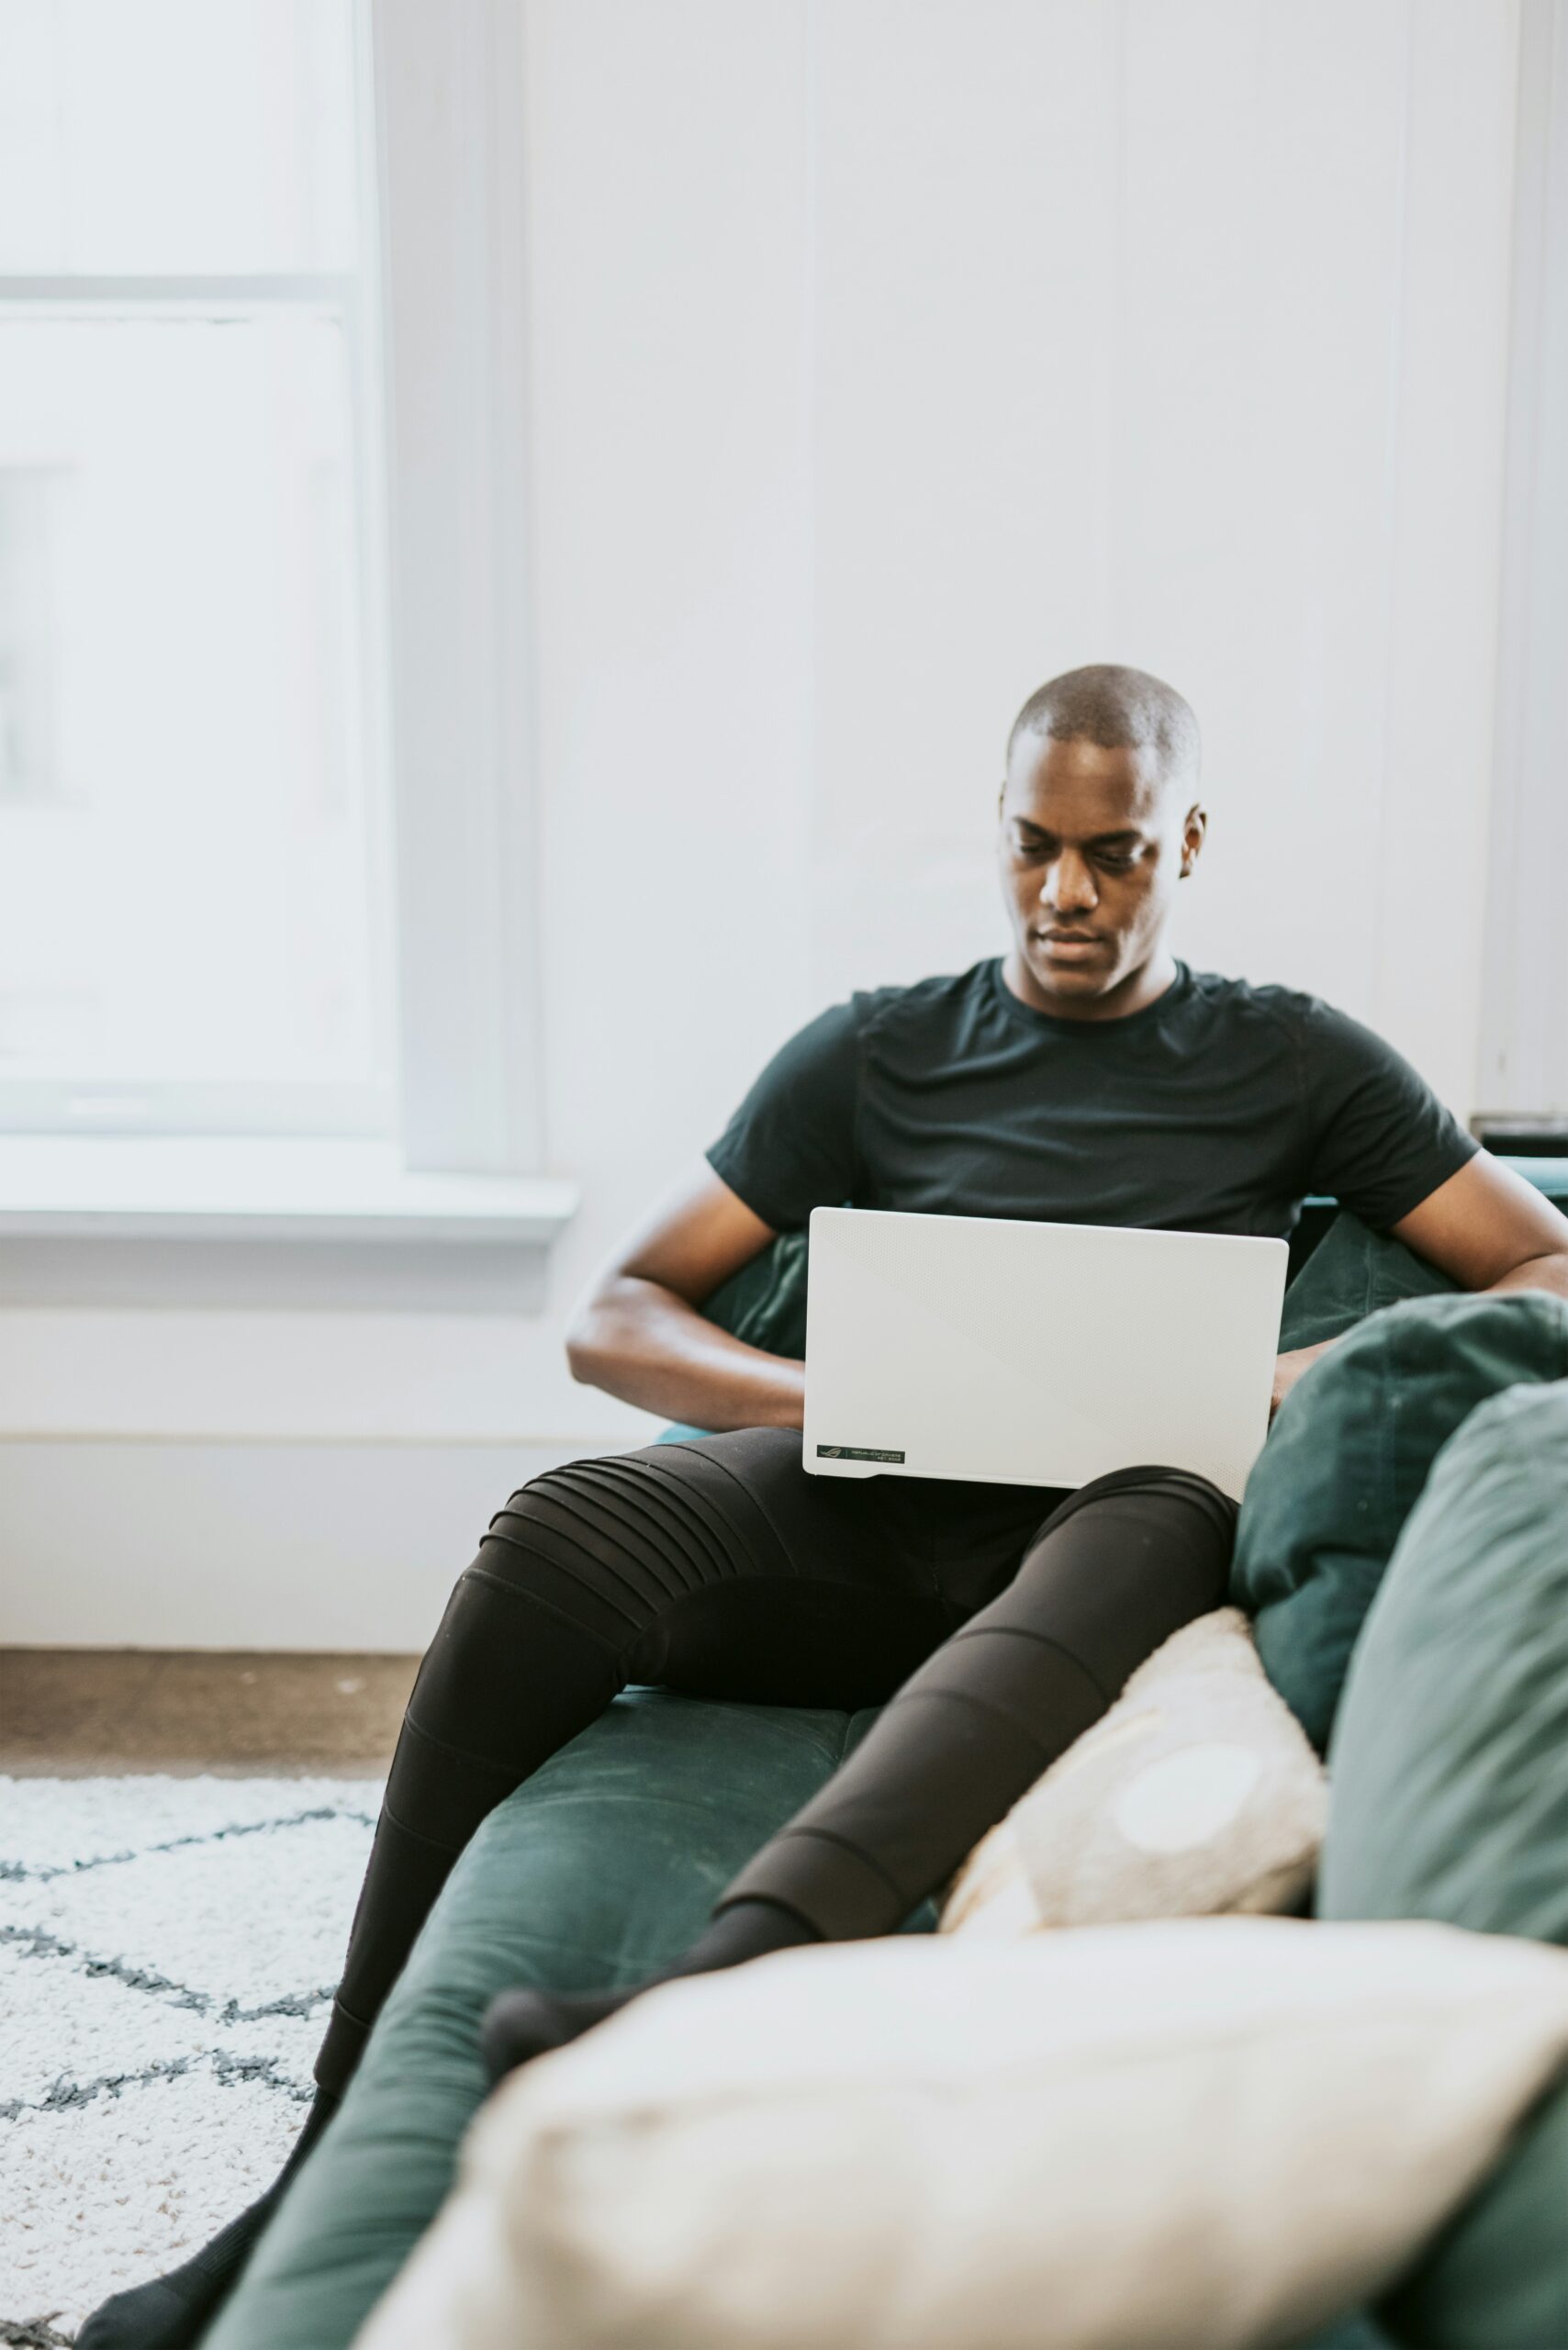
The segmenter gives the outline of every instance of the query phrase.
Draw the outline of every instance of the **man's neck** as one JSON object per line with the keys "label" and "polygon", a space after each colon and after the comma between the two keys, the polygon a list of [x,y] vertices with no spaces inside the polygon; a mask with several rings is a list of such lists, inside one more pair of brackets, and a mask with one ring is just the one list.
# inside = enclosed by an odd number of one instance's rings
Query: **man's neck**
{"label": "man's neck", "polygon": [[1060,995],[1041,986],[1014,945],[1002,960],[1002,977],[1010,992],[1030,1008],[1061,1019],[1088,1023],[1114,1021],[1141,1011],[1159,1000],[1176,980],[1177,959],[1162,946],[1144,964],[1103,994],[1091,998]]}

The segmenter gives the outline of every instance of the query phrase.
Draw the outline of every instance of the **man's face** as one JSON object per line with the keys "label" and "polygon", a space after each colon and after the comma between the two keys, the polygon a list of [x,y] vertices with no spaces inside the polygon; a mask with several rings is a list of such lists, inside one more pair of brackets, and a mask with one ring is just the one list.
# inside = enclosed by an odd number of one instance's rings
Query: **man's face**
{"label": "man's face", "polygon": [[1164,788],[1151,753],[1025,733],[1014,746],[1000,803],[1000,870],[1014,935],[1014,974],[1020,993],[1041,1008],[1092,1018],[1097,1005],[1144,968],[1160,947],[1177,881],[1190,869],[1202,844],[1205,818],[1177,786]]}

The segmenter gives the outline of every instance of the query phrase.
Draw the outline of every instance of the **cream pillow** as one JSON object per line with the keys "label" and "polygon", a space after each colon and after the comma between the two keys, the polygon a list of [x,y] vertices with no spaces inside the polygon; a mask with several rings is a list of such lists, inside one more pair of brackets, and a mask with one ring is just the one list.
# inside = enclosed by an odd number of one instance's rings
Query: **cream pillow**
{"label": "cream pillow", "polygon": [[360,2350],[1256,2350],[1294,2341],[1383,2288],[1479,2180],[1525,2108],[1568,2058],[1568,1953],[1428,1923],[1361,1925],[1232,1918],[1112,1927],[1009,1944],[913,1937],[788,1953],[655,1990],[577,2044],[526,2069],[485,2109],[467,2142],[454,2198],[360,2337]]}
{"label": "cream pillow", "polygon": [[1168,1639],[1130,1678],[1119,1700],[1053,1764],[975,1849],[949,1888],[940,1917],[941,1931],[1013,1936],[1043,1929],[1187,1915],[1283,1911],[1302,1906],[1311,1886],[1327,1815],[1327,1776],[1301,1726],[1267,1681],[1245,1614],[1227,1607],[1189,1624]]}

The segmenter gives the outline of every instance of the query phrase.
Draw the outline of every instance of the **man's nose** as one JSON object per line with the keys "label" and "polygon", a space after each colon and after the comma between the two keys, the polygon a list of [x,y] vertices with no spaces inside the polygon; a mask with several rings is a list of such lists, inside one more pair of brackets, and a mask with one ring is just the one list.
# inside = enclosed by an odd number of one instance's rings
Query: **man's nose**
{"label": "man's nose", "polygon": [[1041,898],[1048,908],[1059,914],[1091,911],[1098,904],[1098,895],[1092,872],[1085,859],[1075,852],[1066,850],[1047,867],[1042,882]]}

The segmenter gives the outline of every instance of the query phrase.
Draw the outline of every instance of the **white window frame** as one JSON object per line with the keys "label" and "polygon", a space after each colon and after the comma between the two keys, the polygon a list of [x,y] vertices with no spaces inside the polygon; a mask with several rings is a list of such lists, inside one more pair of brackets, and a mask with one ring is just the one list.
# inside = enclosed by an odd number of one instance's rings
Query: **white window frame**
{"label": "white window frame", "polygon": [[[345,322],[356,401],[366,761],[388,778],[392,986],[398,1042],[397,1136],[359,1146],[368,1189],[383,1199],[388,1171],[498,1179],[534,1240],[567,1221],[576,1188],[544,1173],[530,588],[522,24],[516,0],[358,0],[363,172],[375,179],[359,208],[375,234],[354,276],[132,280],[151,308],[178,304],[229,317],[274,301],[327,305]],[[202,1229],[211,1234],[212,1136],[232,1134],[236,1180],[256,1206],[257,1169],[287,1164],[291,1199],[308,1181],[313,1137],[320,1137],[335,1201],[344,1181],[344,1138],[374,1130],[377,1105],[346,1089],[275,1089],[265,1102],[237,1089],[227,1114],[215,1088],[83,1100],[66,1121],[17,1087],[0,1127],[36,1135],[94,1132],[142,1139],[168,1232],[182,1192],[182,1160],[205,1153]],[[0,300],[121,301],[128,280],[0,280]],[[8,1231],[26,1230],[37,1201],[17,1196]],[[0,1214],[7,1204],[6,1146],[0,1142]],[[105,1197],[105,1231],[125,1202]],[[190,1152],[155,1136],[193,1137]]]}
{"label": "white window frame", "polygon": [[409,1168],[490,1172],[537,1171],[543,1161],[531,611],[522,13],[517,0],[369,0],[380,189],[382,309],[386,352],[387,554],[404,1152]]}
{"label": "white window frame", "polygon": [[1568,864],[1568,676],[1562,651],[1568,635],[1568,0],[1523,0],[1520,32],[1512,328],[1497,679],[1497,712],[1478,1094],[1481,1120],[1559,1125],[1568,1114],[1568,924],[1562,903],[1562,874]]}

